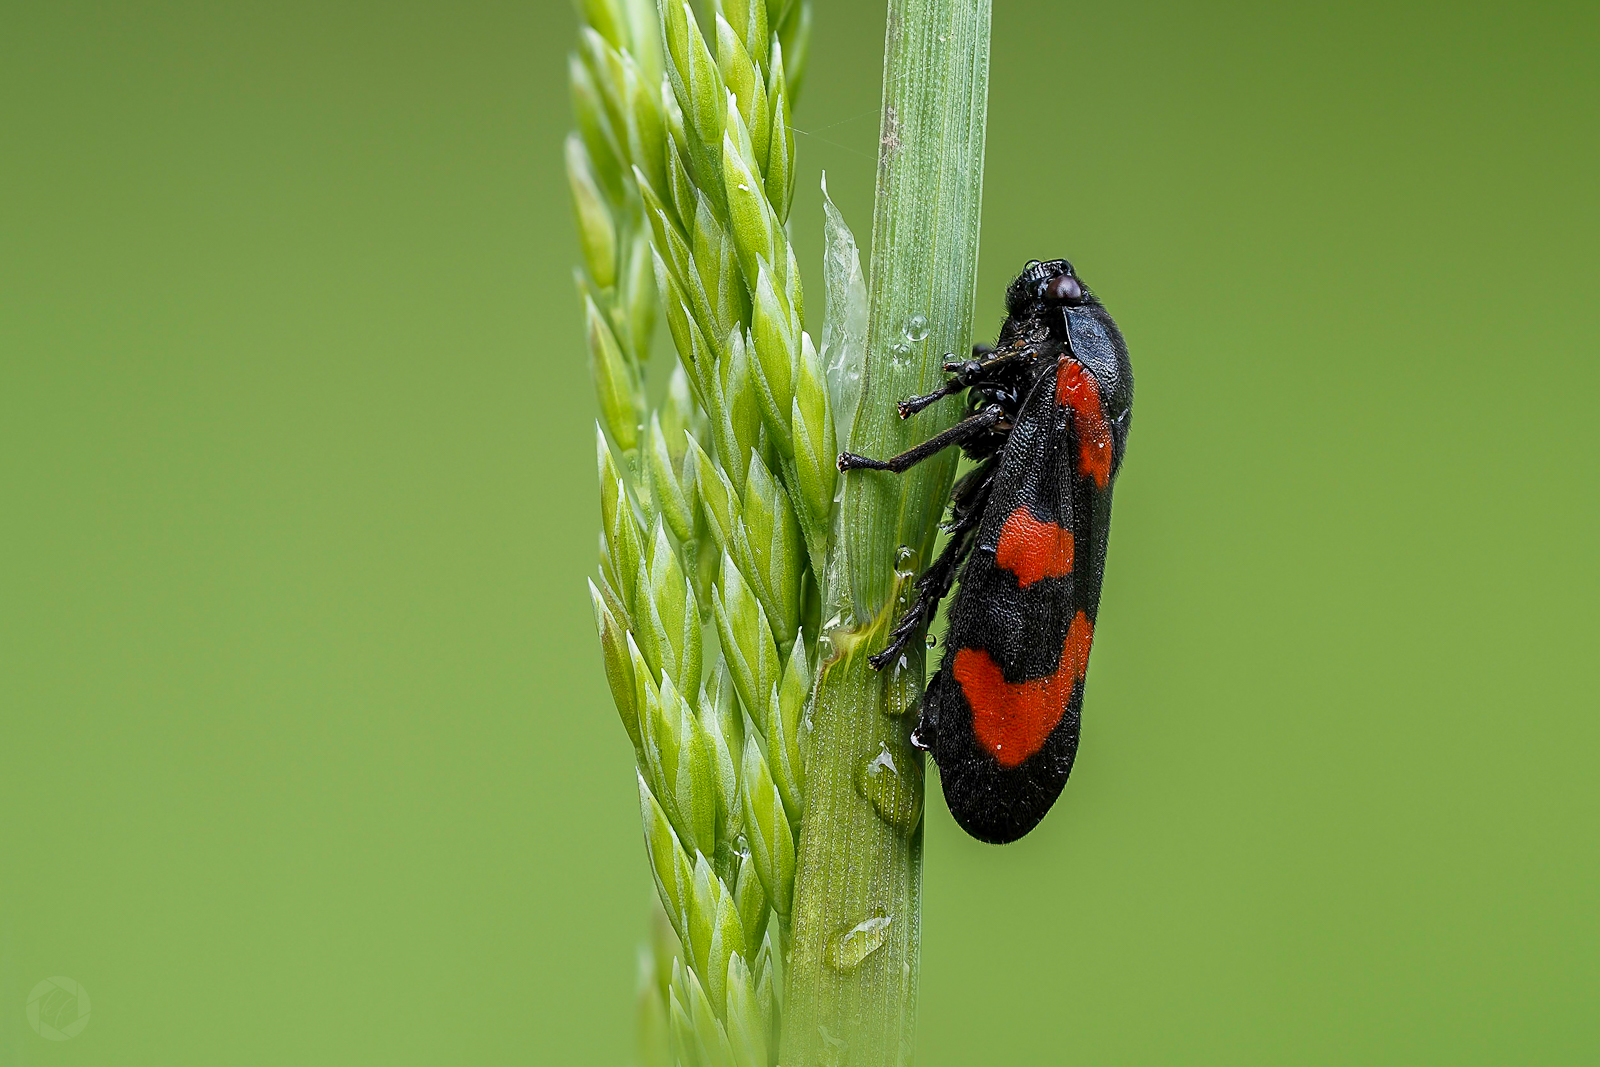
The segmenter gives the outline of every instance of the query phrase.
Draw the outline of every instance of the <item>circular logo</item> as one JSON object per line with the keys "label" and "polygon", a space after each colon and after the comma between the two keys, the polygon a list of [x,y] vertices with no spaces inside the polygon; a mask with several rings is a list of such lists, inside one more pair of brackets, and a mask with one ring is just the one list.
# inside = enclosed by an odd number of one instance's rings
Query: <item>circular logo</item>
{"label": "circular logo", "polygon": [[60,1041],[68,1040],[82,1032],[89,1022],[90,1008],[89,996],[83,987],[70,978],[57,976],[42,981],[35,986],[28,997],[26,1008],[28,1021],[35,1031],[47,1040]]}

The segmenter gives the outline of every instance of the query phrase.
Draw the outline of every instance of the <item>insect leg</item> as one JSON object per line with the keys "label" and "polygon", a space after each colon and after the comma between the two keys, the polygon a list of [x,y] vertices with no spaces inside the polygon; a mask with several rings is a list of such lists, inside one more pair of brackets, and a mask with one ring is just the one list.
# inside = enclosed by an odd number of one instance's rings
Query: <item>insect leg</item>
{"label": "insect leg", "polygon": [[918,581],[916,598],[889,633],[889,644],[880,652],[870,657],[868,661],[872,669],[879,670],[898,659],[913,635],[928,624],[937,610],[937,606],[948,592],[961,563],[971,551],[975,538],[971,530],[966,530],[959,536],[952,536],[938,558]]}
{"label": "insect leg", "polygon": [[856,469],[883,470],[898,474],[944,450],[993,430],[1005,417],[1004,409],[999,404],[991,404],[976,414],[917,446],[887,460],[876,460],[849,452],[840,453],[837,463],[839,471]]}
{"label": "insect leg", "polygon": [[869,663],[876,671],[896,660],[913,635],[932,621],[939,604],[948,593],[963,562],[973,549],[977,524],[982,516],[992,484],[992,462],[968,475],[956,488],[956,498],[952,506],[953,521],[948,530],[950,538],[940,555],[917,580],[915,599],[889,633],[890,643],[883,651],[869,658]]}
{"label": "insect leg", "polygon": [[955,378],[948,382],[941,388],[929,394],[910,397],[897,403],[897,410],[901,419],[905,419],[931,405],[940,399],[960,392],[968,386],[959,378]]}
{"label": "insect leg", "polygon": [[1035,353],[1031,348],[1017,348],[997,357],[993,348],[983,345],[973,345],[972,358],[964,360],[957,359],[953,353],[947,353],[941,366],[944,373],[952,376],[952,380],[929,394],[913,396],[899,402],[897,408],[900,418],[906,419],[943,398],[958,393],[971,386],[1013,377]]}
{"label": "insect leg", "polygon": [[1011,348],[999,354],[990,349],[982,359],[956,360],[953,356],[947,357],[941,368],[945,373],[955,375],[967,386],[992,381],[1010,379],[1025,369],[1030,362],[1038,356],[1032,347]]}

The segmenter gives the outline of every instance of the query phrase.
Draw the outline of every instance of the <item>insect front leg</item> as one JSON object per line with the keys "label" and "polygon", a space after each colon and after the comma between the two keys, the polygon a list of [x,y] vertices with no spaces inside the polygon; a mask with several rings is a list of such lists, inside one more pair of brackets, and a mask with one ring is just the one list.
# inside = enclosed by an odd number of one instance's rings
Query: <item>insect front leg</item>
{"label": "insect front leg", "polygon": [[944,386],[928,394],[913,396],[897,403],[899,417],[905,419],[925,409],[944,397],[957,394],[975,384],[1001,377],[1008,377],[1020,361],[1016,357],[1020,355],[1033,356],[1031,351],[1013,352],[995,359],[995,349],[984,345],[973,345],[971,359],[958,360],[953,353],[947,353],[941,366],[942,371],[953,377]]}
{"label": "insect front leg", "polygon": [[838,470],[845,471],[856,469],[883,470],[898,474],[952,446],[956,446],[995,429],[1005,419],[1005,411],[999,404],[991,404],[967,419],[917,446],[886,460],[877,460],[849,452],[841,452],[837,461]]}

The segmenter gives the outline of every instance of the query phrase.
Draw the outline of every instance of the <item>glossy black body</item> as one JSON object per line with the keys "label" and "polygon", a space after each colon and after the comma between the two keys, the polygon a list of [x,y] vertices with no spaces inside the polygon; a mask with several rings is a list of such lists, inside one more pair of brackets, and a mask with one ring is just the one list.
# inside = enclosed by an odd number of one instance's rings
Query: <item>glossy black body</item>
{"label": "glossy black body", "polygon": [[[943,396],[966,392],[971,416],[954,429],[892,461],[875,461],[846,453],[840,457],[840,469],[900,470],[956,443],[979,465],[958,481],[953,491],[948,542],[940,556],[917,581],[916,599],[873,664],[880,667],[899,657],[904,643],[923,630],[959,572],[941,666],[929,683],[914,741],[929,751],[938,765],[948,806],[963,829],[983,841],[1012,842],[1036,826],[1060,794],[1073,765],[1079,738],[1085,680],[1078,678],[1043,746],[1014,766],[1003,766],[974,733],[974,711],[952,665],[965,649],[986,655],[1011,686],[1050,678],[1061,665],[1068,629],[1080,611],[1092,626],[1097,618],[1110,523],[1113,484],[1126,450],[1134,381],[1125,345],[1115,322],[1064,260],[1030,264],[1008,289],[1008,315],[993,349],[976,348],[972,360],[945,363],[953,378],[945,390],[901,403],[902,416],[912,415]],[[1070,573],[1025,582],[996,560],[1003,524],[1019,508],[1072,534],[1076,554]],[[1077,373],[1063,357],[1092,374],[1111,447],[1109,475],[1102,486],[1080,466],[1080,417],[1057,399],[1058,373]]]}

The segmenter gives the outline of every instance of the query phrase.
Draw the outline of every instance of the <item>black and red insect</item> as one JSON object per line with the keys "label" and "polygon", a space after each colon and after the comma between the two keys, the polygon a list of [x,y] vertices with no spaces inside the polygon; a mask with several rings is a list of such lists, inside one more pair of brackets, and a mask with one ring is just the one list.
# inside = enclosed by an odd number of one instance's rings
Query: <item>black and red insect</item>
{"label": "black and red insect", "polygon": [[901,472],[948,447],[959,445],[978,465],[953,486],[947,546],[915,583],[914,600],[890,633],[890,644],[870,662],[879,669],[899,658],[907,641],[926,627],[959,574],[942,664],[928,685],[913,742],[929,750],[939,767],[947,804],[961,827],[980,840],[1001,844],[1018,839],[1037,825],[1065,787],[1078,746],[1086,674],[1101,594],[1114,482],[1125,453],[1134,383],[1125,343],[1110,315],[1065,260],[1030,263],[1007,290],[1007,317],[994,348],[975,346],[970,360],[947,357],[943,370],[952,377],[942,389],[898,404],[903,419],[946,397],[967,392],[969,415],[957,425],[900,455],[879,461],[846,452],[839,456],[839,469]]}

